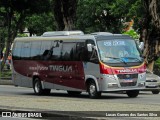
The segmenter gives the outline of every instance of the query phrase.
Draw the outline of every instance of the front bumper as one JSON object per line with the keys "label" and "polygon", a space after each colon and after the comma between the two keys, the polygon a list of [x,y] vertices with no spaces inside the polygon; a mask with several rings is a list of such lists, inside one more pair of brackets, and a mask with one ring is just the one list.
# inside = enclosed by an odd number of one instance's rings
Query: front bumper
{"label": "front bumper", "polygon": [[149,81],[151,82],[145,82],[145,87],[148,88],[159,88],[160,90],[160,83],[156,82]]}

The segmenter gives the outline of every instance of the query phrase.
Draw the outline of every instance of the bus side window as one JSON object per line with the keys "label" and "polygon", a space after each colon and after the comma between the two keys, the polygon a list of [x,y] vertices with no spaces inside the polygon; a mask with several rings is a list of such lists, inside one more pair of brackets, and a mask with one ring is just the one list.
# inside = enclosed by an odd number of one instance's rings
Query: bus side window
{"label": "bus side window", "polygon": [[39,60],[40,58],[40,52],[41,48],[40,50],[41,45],[41,41],[34,41],[33,43],[32,41],[31,50],[31,55],[30,55],[32,60]]}
{"label": "bus side window", "polygon": [[76,44],[76,50],[75,55],[75,59],[79,61],[86,61],[87,56],[87,52],[85,48],[85,42],[80,42]]}
{"label": "bus side window", "polygon": [[53,41],[52,45],[53,43],[52,48],[52,52],[49,53],[53,53],[51,55],[51,60],[56,61],[60,60],[61,56],[62,46],[62,41],[56,40],[57,41]]}
{"label": "bus side window", "polygon": [[21,59],[27,60],[30,59],[31,46],[31,42],[23,42],[22,46],[21,55]]}
{"label": "bus side window", "polygon": [[98,63],[98,58],[97,49],[95,48],[95,44],[93,40],[86,40],[86,44],[91,44],[92,46],[92,51],[90,52],[91,51],[86,52],[88,53],[88,61],[95,63]]}
{"label": "bus side window", "polygon": [[43,60],[49,60],[49,59],[48,53],[50,53],[46,51],[49,51],[51,48],[51,44],[52,46],[51,41],[42,41],[40,53],[42,61]]}
{"label": "bus side window", "polygon": [[62,51],[62,60],[68,61],[72,61],[73,60],[74,50],[73,51],[75,44],[74,42],[63,42]]}
{"label": "bus side window", "polygon": [[22,42],[15,42],[14,45],[13,53],[12,56],[14,60],[19,60],[20,58],[22,45]]}

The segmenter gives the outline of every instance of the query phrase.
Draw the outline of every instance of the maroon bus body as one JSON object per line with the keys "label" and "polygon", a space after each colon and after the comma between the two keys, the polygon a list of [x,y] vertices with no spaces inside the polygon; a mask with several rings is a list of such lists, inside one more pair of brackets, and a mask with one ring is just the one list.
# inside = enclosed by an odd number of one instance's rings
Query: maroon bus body
{"label": "maroon bus body", "polygon": [[[85,89],[85,77],[84,73],[83,66],[82,62],[77,61],[73,62],[55,61],[57,62],[51,61],[34,61],[28,60],[30,61],[24,60],[14,60],[13,62],[15,71],[24,76],[32,78],[35,76],[39,77],[42,81],[54,84],[56,84],[69,87],[80,89]],[[67,68],[70,67],[70,69]]]}

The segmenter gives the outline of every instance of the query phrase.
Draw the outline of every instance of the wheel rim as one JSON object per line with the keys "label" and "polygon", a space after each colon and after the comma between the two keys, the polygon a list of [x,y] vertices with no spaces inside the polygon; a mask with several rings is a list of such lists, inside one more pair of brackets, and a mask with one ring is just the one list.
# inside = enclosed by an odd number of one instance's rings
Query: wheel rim
{"label": "wheel rim", "polygon": [[91,84],[89,88],[90,94],[92,96],[93,96],[96,90],[96,89],[95,85]]}
{"label": "wheel rim", "polygon": [[39,93],[40,87],[40,85],[37,81],[35,84],[35,92],[38,93]]}

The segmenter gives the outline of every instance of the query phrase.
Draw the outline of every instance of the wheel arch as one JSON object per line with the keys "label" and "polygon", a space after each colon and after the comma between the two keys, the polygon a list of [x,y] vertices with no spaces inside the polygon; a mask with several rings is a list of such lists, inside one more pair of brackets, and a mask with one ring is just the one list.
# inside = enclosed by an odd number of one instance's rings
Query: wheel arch
{"label": "wheel arch", "polygon": [[42,82],[41,79],[38,75],[34,75],[32,78],[32,88],[34,86],[34,82],[36,79],[37,77],[39,79],[42,85],[43,90],[44,88],[43,80]]}
{"label": "wheel arch", "polygon": [[100,91],[98,81],[99,80],[95,79],[97,78],[92,75],[88,75],[87,77],[86,75],[85,84],[87,89],[87,85],[91,82],[89,81],[94,81],[96,85],[97,89],[97,91]]}

